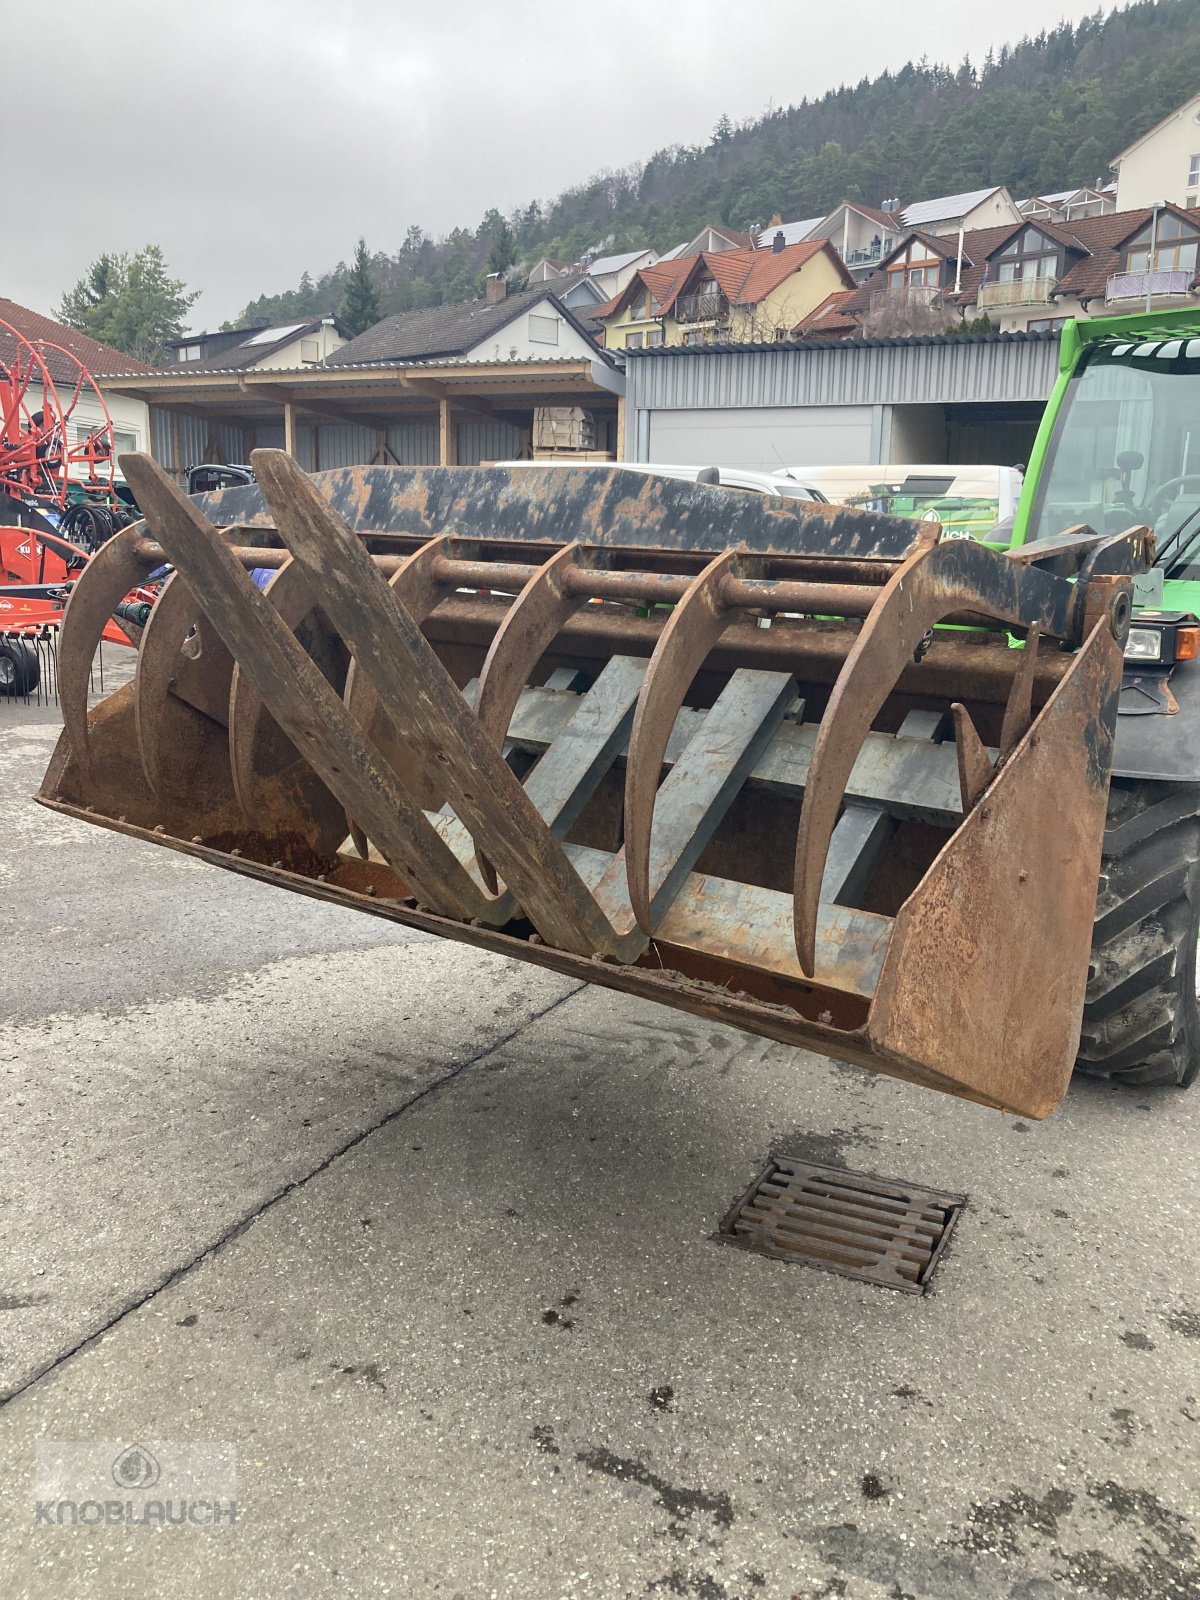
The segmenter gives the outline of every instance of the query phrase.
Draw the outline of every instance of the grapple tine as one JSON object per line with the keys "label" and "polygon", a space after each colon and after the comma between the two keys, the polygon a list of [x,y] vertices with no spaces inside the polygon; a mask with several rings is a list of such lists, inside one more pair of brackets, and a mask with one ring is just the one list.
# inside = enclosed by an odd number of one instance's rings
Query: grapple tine
{"label": "grapple tine", "polygon": [[394,773],[365,742],[342,701],[206,519],[148,456],[130,453],[121,463],[161,542],[241,666],[253,672],[268,709],[343,805],[363,817],[384,858],[425,903],[449,915],[485,917],[489,902],[407,794]]}
{"label": "grapple tine", "polygon": [[252,461],[282,538],[296,558],[323,587],[324,607],[386,704],[413,731],[415,747],[436,764],[451,804],[480,847],[494,860],[508,886],[541,935],[563,949],[589,954],[610,949],[614,937],[612,928],[517,779],[474,718],[463,716],[462,695],[423,635],[380,576],[357,537],[318,494],[303,471],[281,451],[254,451]]}
{"label": "grapple tine", "polygon": [[655,799],[668,742],[691,682],[734,614],[721,606],[720,583],[744,564],[737,551],[727,551],[710,562],[695,580],[668,619],[653,654],[639,700],[630,741],[625,788],[625,867],[630,901],[638,927],[652,934],[650,875],[650,852]]}
{"label": "grapple tine", "polygon": [[957,766],[961,801],[964,814],[970,811],[995,776],[994,768],[966,707],[956,701],[951,708],[955,733]]}
{"label": "grapple tine", "polygon": [[969,612],[1023,629],[1050,622],[1058,638],[1070,638],[1070,588],[1035,569],[999,562],[973,540],[953,540],[920,547],[892,576],[866,619],[830,695],[812,755],[797,839],[793,893],[797,954],[803,971],[814,973],[819,896],[829,844],[853,767],[872,723],[891,694],[903,668],[912,661],[930,629],[948,617]]}
{"label": "grapple tine", "polygon": [[[432,540],[403,561],[389,580],[390,589],[419,627],[454,587],[438,574],[438,565],[452,553],[467,558],[476,552],[476,544],[446,535]],[[410,743],[402,737],[393,720],[384,714],[379,696],[368,674],[359,672],[353,655],[349,661],[344,698],[348,710],[397,771],[413,774],[418,765]],[[435,784],[413,784],[415,796],[426,810],[437,810],[442,806],[442,797]],[[348,829],[361,855],[367,856],[367,837],[355,819],[347,816]],[[494,881],[486,885],[494,893]]]}
{"label": "grapple tine", "polygon": [[185,663],[182,654],[191,629],[197,628],[196,648],[224,656],[225,673],[217,672],[211,658],[205,661],[204,681],[211,696],[215,678],[228,677],[232,666],[222,643],[211,633],[201,642],[201,629],[207,632],[201,609],[177,572],[170,577],[152,607],[138,649],[134,683],[135,726],[143,770],[152,790],[161,799],[186,800],[192,788],[192,775],[180,758],[177,721],[167,716],[167,700]]}
{"label": "grapple tine", "polygon": [[64,615],[64,636],[59,661],[59,685],[65,729],[71,745],[84,769],[91,763],[87,705],[93,659],[104,629],[118,603],[145,574],[148,563],[137,547],[144,528],[139,523],[121,531],[100,548],[87,564],[71,592]]}
{"label": "grapple tine", "polygon": [[[265,834],[287,829],[297,810],[314,820],[314,843],[334,850],[344,837],[344,812],[316,770],[283,731],[265,703],[250,672],[234,664],[228,700],[228,749],[234,790],[240,810],[251,828]],[[305,573],[287,558],[266,583],[261,593],[293,635],[315,611],[314,594]],[[337,692],[344,655],[337,640],[338,651],[324,650],[324,661],[314,662]],[[316,641],[310,635],[305,651],[311,656]]]}
{"label": "grapple tine", "polygon": [[[493,638],[481,670],[476,703],[476,719],[497,748],[502,750],[513,712],[531,672],[562,626],[586,601],[586,595],[568,593],[564,584],[581,563],[581,545],[574,543],[565,546],[537,570],[516,599]],[[494,893],[498,886],[495,871],[484,853],[477,853],[477,864],[482,877]]]}
{"label": "grapple tine", "polygon": [[1027,731],[1032,719],[1032,698],[1041,628],[1036,622],[1028,631],[1005,709],[1001,729],[999,751],[1002,760],[1009,755]]}

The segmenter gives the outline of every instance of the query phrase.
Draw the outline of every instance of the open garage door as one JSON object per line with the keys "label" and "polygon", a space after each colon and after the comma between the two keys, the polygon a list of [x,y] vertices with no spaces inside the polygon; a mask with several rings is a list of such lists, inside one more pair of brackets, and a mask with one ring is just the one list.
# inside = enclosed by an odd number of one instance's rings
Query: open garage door
{"label": "open garage door", "polygon": [[820,409],[777,407],[737,409],[655,410],[649,414],[647,461],[688,465],[722,465],[767,470],[810,463],[844,464],[873,460],[873,408],[868,406],[843,406]]}

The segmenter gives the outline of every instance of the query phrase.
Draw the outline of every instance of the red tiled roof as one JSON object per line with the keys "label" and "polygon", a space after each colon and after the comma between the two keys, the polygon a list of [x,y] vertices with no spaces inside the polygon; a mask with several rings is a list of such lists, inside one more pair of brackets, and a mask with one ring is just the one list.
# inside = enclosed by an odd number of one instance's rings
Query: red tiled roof
{"label": "red tiled roof", "polygon": [[[1057,225],[1058,232],[1070,235],[1078,246],[1088,252],[1058,283],[1057,293],[1087,299],[1104,295],[1109,276],[1122,271],[1121,246],[1150,222],[1152,214],[1150,207],[1096,217],[1084,218]],[[1195,226],[1200,225],[1200,216],[1179,206],[1169,204],[1160,210],[1174,214]]]}
{"label": "red tiled roof", "polygon": [[794,337],[804,337],[814,332],[819,335],[831,332],[852,332],[858,325],[854,318],[842,315],[842,309],[850,298],[857,292],[853,289],[842,289],[831,294],[799,322],[791,331]]}
{"label": "red tiled roof", "polygon": [[692,279],[705,271],[717,284],[732,306],[755,306],[818,254],[826,254],[847,284],[851,281],[834,249],[826,240],[800,242],[778,251],[749,248],[710,252],[665,261],[640,270],[622,292],[592,313],[600,319],[612,316],[640,291],[649,289],[663,314],[667,314]]}
{"label": "red tiled roof", "polygon": [[[126,375],[151,372],[150,366],[88,336],[8,299],[0,298],[0,322],[6,323],[28,341],[41,340],[60,347],[73,355],[91,374]],[[52,350],[46,352],[46,365],[53,380],[74,383],[77,371],[73,363]],[[0,362],[10,364],[16,352],[16,342],[6,329],[0,327]]]}
{"label": "red tiled roof", "polygon": [[732,305],[756,305],[815,256],[825,254],[834,262],[845,280],[850,282],[840,259],[827,240],[801,241],[777,251],[753,249],[721,252],[705,257],[708,269]]}

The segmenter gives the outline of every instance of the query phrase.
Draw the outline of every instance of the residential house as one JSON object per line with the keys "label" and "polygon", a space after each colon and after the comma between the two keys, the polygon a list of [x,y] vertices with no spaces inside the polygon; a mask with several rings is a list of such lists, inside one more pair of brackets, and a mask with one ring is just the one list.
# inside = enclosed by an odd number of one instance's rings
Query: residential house
{"label": "residential house", "polygon": [[[829,297],[796,326],[799,337],[847,337],[932,330],[933,322],[948,323],[985,312],[999,332],[1055,330],[1065,318],[1116,313],[1144,308],[1148,292],[1152,310],[1194,303],[1200,258],[1200,218],[1181,207],[1171,206],[1079,218],[1067,224],[1029,219],[999,227],[967,231],[959,238],[943,238],[918,230],[905,237],[870,278],[852,292]],[[930,325],[922,329],[904,325],[903,314],[922,306],[929,308]]]}
{"label": "residential house", "polygon": [[604,300],[609,299],[623,290],[639,269],[653,265],[658,258],[656,252],[650,249],[643,249],[597,258],[583,264],[587,275],[601,292]]}
{"label": "residential house", "polygon": [[905,229],[919,230],[928,235],[941,236],[1021,221],[1021,215],[1007,188],[1001,185],[913,203],[898,213]]}
{"label": "residential house", "polygon": [[1115,157],[1111,164],[1116,174],[1118,212],[1168,201],[1187,209],[1195,209],[1200,199],[1200,95],[1199,91]]}
{"label": "residential house", "polygon": [[851,275],[859,282],[876,269],[885,256],[894,248],[904,230],[897,211],[893,209],[877,209],[858,202],[844,200],[825,217],[812,226],[806,237],[814,239],[827,239],[832,243]]}
{"label": "residential house", "polygon": [[169,343],[174,363],[197,370],[270,369],[287,369],[320,363],[347,342],[347,331],[335,317],[326,315],[273,326],[244,328],[192,335]]}
{"label": "residential house", "polygon": [[[115,454],[147,450],[150,435],[147,406],[142,400],[113,394],[104,380],[107,375],[145,374],[153,370],[148,365],[44,315],[5,298],[0,298],[0,324],[6,324],[28,342],[45,341],[45,367],[64,408],[72,404],[79,372],[72,355],[97,382],[113,426]],[[71,445],[92,435],[105,422],[101,403],[85,388],[78,393],[68,425]],[[0,327],[0,367],[11,367],[19,346],[5,327]],[[30,414],[44,408],[44,385],[31,382],[23,399]]]}
{"label": "residential house", "polygon": [[597,348],[575,314],[560,301],[549,283],[509,295],[504,278],[497,273],[487,278],[485,298],[462,303],[424,308],[388,316],[339,348],[323,364],[330,369],[401,360],[455,358],[467,361],[499,361],[594,356]]}
{"label": "residential house", "polygon": [[815,235],[815,230],[825,219],[821,216],[813,216],[788,223],[783,221],[780,213],[776,211],[766,226],[756,232],[754,239],[755,246],[760,249],[773,249],[777,234],[782,233],[785,245],[789,245],[802,242]]}
{"label": "residential house", "polygon": [[579,269],[573,264],[542,257],[535,263],[526,276],[526,287],[532,287],[572,274]]}
{"label": "residential house", "polygon": [[730,228],[723,225],[705,225],[694,238],[678,245],[658,258],[659,261],[674,260],[705,254],[714,254],[735,249],[755,248],[757,237],[754,233]]}
{"label": "residential house", "polygon": [[642,270],[628,287],[597,313],[605,328],[605,344],[608,349],[635,349],[663,344],[695,344],[709,342],[755,342],[786,338],[793,325],[835,290],[850,288],[854,282],[828,241],[814,240],[761,252],[751,246],[673,259]]}
{"label": "residential house", "polygon": [[1068,222],[1092,216],[1107,215],[1116,211],[1115,184],[1102,187],[1084,186],[1032,197],[1018,204],[1019,212],[1028,219],[1055,222]]}

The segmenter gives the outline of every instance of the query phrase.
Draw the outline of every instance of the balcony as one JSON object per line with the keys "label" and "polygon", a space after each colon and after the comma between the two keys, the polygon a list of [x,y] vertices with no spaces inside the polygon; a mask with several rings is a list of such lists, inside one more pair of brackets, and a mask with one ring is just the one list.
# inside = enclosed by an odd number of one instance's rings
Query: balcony
{"label": "balcony", "polygon": [[980,309],[1018,307],[1048,304],[1057,281],[1053,275],[1031,279],[1011,281],[995,281],[982,285],[978,291],[977,302]]}
{"label": "balcony", "polygon": [[1148,294],[1152,297],[1178,295],[1185,295],[1189,292],[1194,274],[1191,270],[1158,270],[1148,272],[1116,274],[1108,278],[1105,297],[1107,302],[1130,300],[1144,300]]}
{"label": "balcony", "polygon": [[851,271],[859,271],[873,267],[879,264],[886,254],[890,253],[895,241],[890,237],[881,240],[878,246],[853,249],[844,256],[844,263]]}
{"label": "balcony", "polygon": [[676,321],[681,324],[697,324],[723,321],[728,317],[729,306],[725,296],[720,290],[714,289],[680,297],[675,303],[674,312]]}

